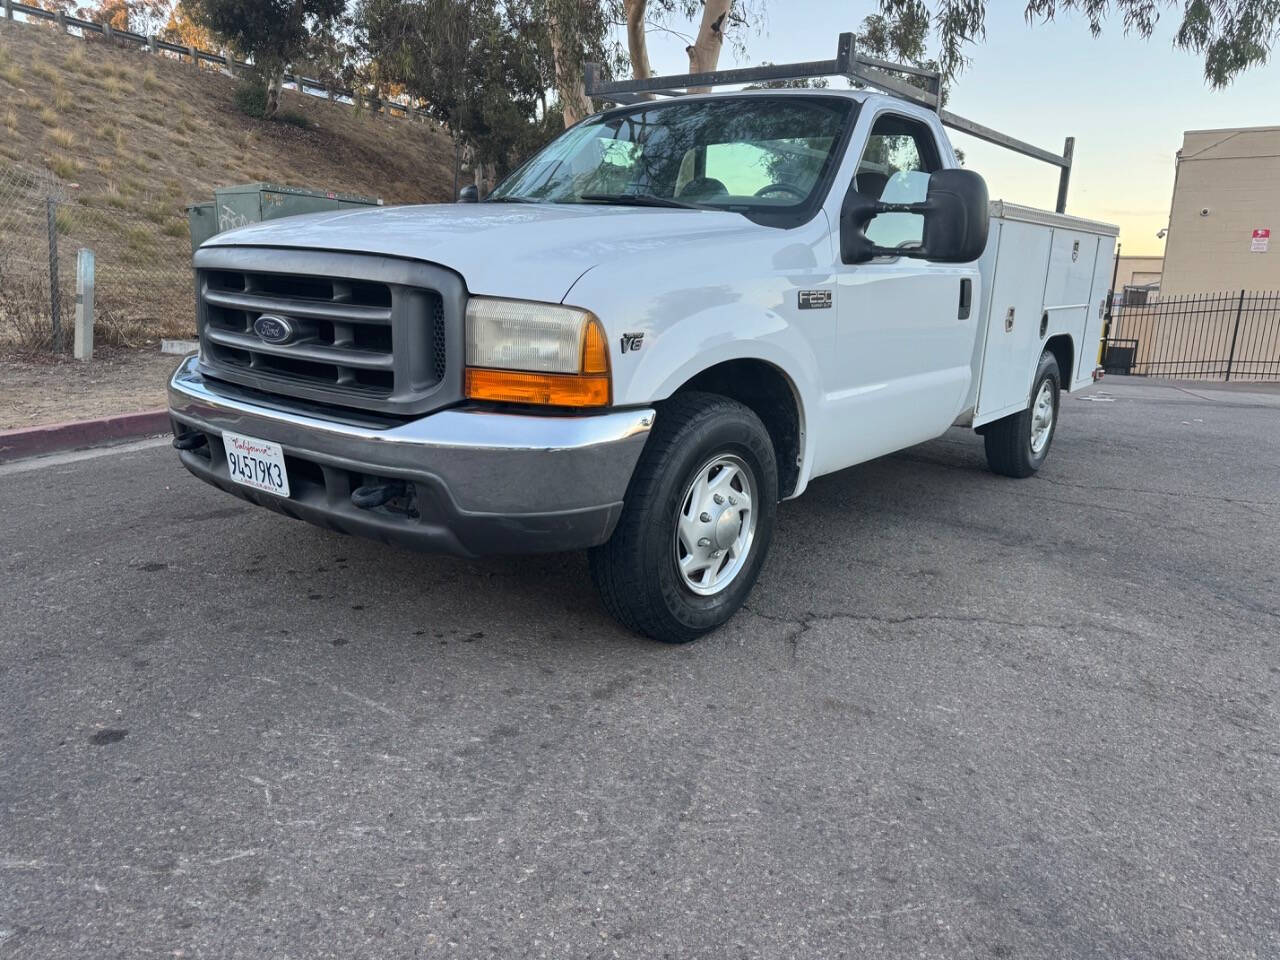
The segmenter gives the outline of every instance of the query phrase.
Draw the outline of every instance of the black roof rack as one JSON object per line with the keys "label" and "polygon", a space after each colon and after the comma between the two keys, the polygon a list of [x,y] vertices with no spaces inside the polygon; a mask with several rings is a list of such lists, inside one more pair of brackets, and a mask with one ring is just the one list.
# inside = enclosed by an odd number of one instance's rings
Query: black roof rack
{"label": "black roof rack", "polygon": [[[874,88],[936,112],[944,125],[996,145],[1060,168],[1056,211],[1064,214],[1074,152],[1074,137],[1067,137],[1061,155],[1010,136],[941,108],[941,76],[939,72],[857,53],[854,33],[841,33],[835,59],[687,74],[614,81],[602,80],[599,65],[591,63],[585,64],[585,92],[590,97],[621,104],[630,104],[658,97],[676,97],[693,88],[827,77],[844,77],[853,82]],[[923,77],[929,82],[923,89],[890,74]]]}

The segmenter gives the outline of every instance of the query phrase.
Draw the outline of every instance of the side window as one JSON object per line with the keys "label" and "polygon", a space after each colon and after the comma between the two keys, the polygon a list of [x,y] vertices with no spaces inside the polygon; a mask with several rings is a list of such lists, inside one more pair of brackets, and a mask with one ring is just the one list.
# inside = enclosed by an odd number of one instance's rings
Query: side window
{"label": "side window", "polygon": [[[929,175],[941,167],[937,146],[927,125],[919,121],[892,114],[883,114],[876,119],[856,174],[856,188],[859,192],[889,203],[907,203],[920,202],[926,199]],[[869,225],[866,236],[879,246],[890,247],[918,244],[923,240],[923,219],[922,215],[894,213],[876,216]]]}

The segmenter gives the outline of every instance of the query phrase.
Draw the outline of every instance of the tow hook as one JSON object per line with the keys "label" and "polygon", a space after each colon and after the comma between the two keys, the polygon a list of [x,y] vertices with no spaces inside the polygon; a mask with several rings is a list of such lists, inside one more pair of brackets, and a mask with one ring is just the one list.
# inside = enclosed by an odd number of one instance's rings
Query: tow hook
{"label": "tow hook", "polygon": [[172,446],[179,451],[191,451],[206,445],[208,441],[204,433],[197,431],[192,431],[173,438]]}
{"label": "tow hook", "polygon": [[393,480],[382,483],[365,485],[357,488],[351,494],[351,501],[358,509],[371,509],[382,506],[394,499],[405,495],[407,485],[401,480]]}

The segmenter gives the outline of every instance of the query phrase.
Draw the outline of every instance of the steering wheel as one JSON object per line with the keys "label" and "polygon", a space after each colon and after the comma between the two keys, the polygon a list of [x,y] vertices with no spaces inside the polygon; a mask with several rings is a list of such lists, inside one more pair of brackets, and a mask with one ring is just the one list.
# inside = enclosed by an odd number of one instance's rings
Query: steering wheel
{"label": "steering wheel", "polygon": [[808,196],[808,192],[786,183],[779,182],[771,184],[765,186],[755,192],[754,196],[761,197],[774,192],[782,192],[789,193],[798,199],[803,200]]}

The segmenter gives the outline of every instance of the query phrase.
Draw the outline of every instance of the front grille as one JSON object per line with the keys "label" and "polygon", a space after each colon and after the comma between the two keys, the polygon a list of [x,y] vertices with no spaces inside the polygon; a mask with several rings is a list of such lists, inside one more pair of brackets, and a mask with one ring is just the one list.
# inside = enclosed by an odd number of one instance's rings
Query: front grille
{"label": "front grille", "polygon": [[[450,376],[459,363],[462,307],[462,286],[454,275],[428,265],[322,252],[216,248],[200,250],[196,258],[203,371],[208,375],[272,394],[297,397],[332,405],[408,414],[421,413],[457,399],[460,376]],[[262,316],[284,318],[294,333],[285,343],[270,343],[254,330]]]}

